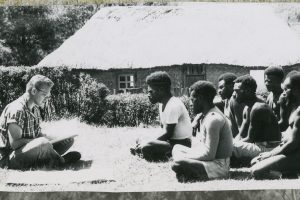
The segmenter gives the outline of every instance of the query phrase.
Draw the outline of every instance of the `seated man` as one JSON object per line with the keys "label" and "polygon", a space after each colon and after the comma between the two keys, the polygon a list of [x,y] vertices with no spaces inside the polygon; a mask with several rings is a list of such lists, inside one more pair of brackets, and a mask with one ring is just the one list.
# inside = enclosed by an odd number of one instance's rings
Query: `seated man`
{"label": "seated man", "polygon": [[205,81],[198,81],[191,86],[191,101],[193,105],[193,112],[196,114],[201,114],[200,121],[200,130],[197,134],[191,148],[181,145],[175,145],[172,152],[173,157],[175,162],[171,169],[176,173],[176,175],[179,181],[192,181],[213,179],[220,178],[227,178],[229,174],[230,157],[232,153],[232,135],[228,120],[226,118],[222,112],[213,104],[213,100],[216,94],[216,91],[212,83]]}
{"label": "seated man", "polygon": [[268,67],[264,72],[264,80],[267,90],[270,92],[267,98],[267,99],[266,103],[271,107],[275,114],[275,115],[279,121],[280,118],[280,107],[278,101],[280,96],[282,92],[281,85],[282,82],[284,77],[284,73],[282,68],[280,67],[270,66],[272,67]]}
{"label": "seated man", "polygon": [[243,103],[238,103],[232,95],[233,93],[234,82],[237,77],[235,74],[229,73],[224,73],[219,77],[218,88],[218,93],[221,97],[223,101],[215,103],[215,104],[225,115],[229,120],[230,121],[230,125],[233,137],[234,137],[239,133],[240,127],[242,123],[242,116],[243,110],[245,106]]}
{"label": "seated man", "polygon": [[53,83],[49,78],[41,75],[36,75],[31,78],[26,87],[26,92],[16,100],[6,106],[0,118],[0,165],[3,167],[7,167],[15,169],[26,169],[39,166],[51,167],[79,160],[80,158],[80,153],[76,152],[71,152],[63,156],[60,155],[64,154],[72,145],[75,139],[64,140],[53,145],[51,144],[49,140],[41,131],[40,125],[41,119],[38,106],[42,106],[50,96],[50,94]]}
{"label": "seated man", "polygon": [[[282,132],[286,131],[289,126],[289,118],[293,108],[293,105],[289,103],[289,99],[288,101],[285,94],[284,96],[282,92],[279,98],[278,102],[280,109],[280,116],[279,125],[281,132]],[[292,70],[286,75],[286,79],[295,74],[299,73],[299,72],[295,70]]]}
{"label": "seated man", "polygon": [[239,134],[235,137],[234,141],[233,156],[238,159],[245,158],[251,159],[258,155],[262,152],[270,150],[280,143],[281,135],[276,117],[274,113],[270,107],[266,104],[261,101],[255,94],[257,86],[256,82],[250,75],[246,75],[240,77],[235,80],[234,91],[235,96],[237,101],[246,105],[243,112],[243,120]]}
{"label": "seated man", "polygon": [[237,78],[235,74],[231,73],[225,73],[221,75],[220,75],[218,79],[218,93],[221,98],[221,101],[217,102],[214,102],[215,105],[224,113],[224,112],[227,108],[229,104],[229,100],[231,97],[233,92],[234,80]]}
{"label": "seated man", "polygon": [[[173,97],[170,90],[171,88],[171,80],[168,74],[165,72],[158,71],[151,74],[146,78],[146,82],[148,85],[148,95],[149,99],[152,104],[159,103],[159,114],[161,123],[163,127],[163,134],[155,140],[140,145],[141,153],[144,158],[149,161],[155,161],[166,160],[171,154],[172,149],[175,144],[181,144],[187,146],[191,146],[192,127],[190,118],[187,110],[185,106],[181,100],[177,97]],[[139,153],[139,148],[131,149],[132,154]]]}
{"label": "seated man", "polygon": [[237,137],[236,136],[239,132],[240,131],[243,120],[243,112],[245,105],[246,104],[237,102],[234,96],[232,96],[229,101],[228,104],[229,104],[227,108],[226,108],[224,112],[225,116],[229,119],[232,133],[233,137]]}
{"label": "seated man", "polygon": [[280,145],[271,151],[269,152],[262,153],[257,157],[252,160],[252,164],[255,164],[251,168],[252,175],[258,179],[271,178],[272,171],[276,171],[285,174],[295,173],[300,172],[300,114],[300,73],[296,73],[287,78],[286,79],[283,84],[283,94],[287,99],[289,104],[293,106],[293,111],[290,115],[289,120],[289,126],[284,135],[283,134],[283,139]]}

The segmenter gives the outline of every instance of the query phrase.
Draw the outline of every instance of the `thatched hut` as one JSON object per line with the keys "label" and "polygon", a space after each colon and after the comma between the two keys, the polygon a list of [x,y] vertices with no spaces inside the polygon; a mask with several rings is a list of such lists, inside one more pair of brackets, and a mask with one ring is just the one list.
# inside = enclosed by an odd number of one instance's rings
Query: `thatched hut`
{"label": "thatched hut", "polygon": [[154,70],[166,70],[172,77],[174,90],[188,87],[196,80],[204,79],[214,82],[220,74],[230,71],[240,75],[261,70],[270,65],[283,66],[288,70],[292,68],[300,68],[300,37],[288,24],[285,19],[280,17],[276,11],[276,4],[236,3],[177,3],[172,5],[162,6],[119,6],[102,8],[79,30],[56,50],[41,61],[38,66],[66,66],[87,72],[103,82],[111,89],[120,90],[133,90],[145,87],[145,77]]}

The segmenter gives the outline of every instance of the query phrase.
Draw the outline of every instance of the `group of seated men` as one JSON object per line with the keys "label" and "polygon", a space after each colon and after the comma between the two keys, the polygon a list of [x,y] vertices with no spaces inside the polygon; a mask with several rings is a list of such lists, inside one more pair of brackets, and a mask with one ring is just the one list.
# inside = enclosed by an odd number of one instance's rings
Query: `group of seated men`
{"label": "group of seated men", "polygon": [[[248,161],[251,166],[252,175],[256,178],[272,178],[275,172],[279,172],[283,175],[292,176],[298,173],[300,169],[300,120],[300,73],[296,71],[291,72],[284,77],[284,73],[281,67],[270,67],[265,70],[265,83],[268,90],[270,92],[266,102],[256,95],[257,83],[249,74],[237,78],[234,74],[226,73],[219,77],[218,92],[210,81],[198,81],[190,87],[190,101],[193,109],[194,117],[193,123],[185,106],[181,100],[171,95],[171,79],[166,72],[154,72],[145,79],[148,86],[148,96],[151,103],[159,103],[159,114],[164,133],[155,140],[138,143],[136,147],[131,149],[131,153],[142,155],[146,160],[153,161],[165,160],[173,157],[174,162],[172,168],[179,181],[188,181],[205,180],[229,177],[230,161],[241,162]],[[51,90],[54,84],[49,78],[41,75],[34,75],[26,86],[26,91],[21,97],[7,105],[0,116],[0,167],[6,167],[14,169],[25,169],[40,166],[54,167],[78,161],[81,156],[79,152],[74,151],[66,153],[74,142],[73,138],[54,143],[54,139],[43,133],[40,128],[41,116],[38,107],[43,105],[51,95]],[[217,92],[222,99],[222,102],[214,102]]]}
{"label": "group of seated men", "polygon": [[[249,75],[237,76],[231,73],[225,73],[218,78],[218,92],[210,81],[197,81],[190,88],[190,101],[194,115],[193,123],[185,106],[181,100],[171,95],[171,79],[166,72],[154,72],[145,79],[148,86],[148,96],[151,103],[159,103],[159,114],[164,133],[155,140],[149,141],[137,142],[137,146],[131,149],[131,153],[139,155],[149,161],[158,161],[167,160],[172,156],[174,161],[172,168],[179,181],[201,181],[219,178],[228,178],[231,164],[235,163],[251,165],[251,173],[255,179],[274,178],[274,174],[281,177],[289,177],[297,174],[300,170],[300,129],[300,72],[293,71],[286,75],[284,81],[284,72],[281,67],[269,67],[264,72],[265,84],[269,94],[266,100],[256,94],[257,84],[254,78]],[[217,91],[222,100],[215,103]]]}

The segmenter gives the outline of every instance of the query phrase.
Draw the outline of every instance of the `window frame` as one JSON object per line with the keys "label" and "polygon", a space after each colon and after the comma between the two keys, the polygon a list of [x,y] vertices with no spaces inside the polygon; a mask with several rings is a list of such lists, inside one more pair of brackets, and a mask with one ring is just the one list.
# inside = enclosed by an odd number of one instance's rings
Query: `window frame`
{"label": "window frame", "polygon": [[[131,73],[125,73],[123,74],[119,74],[118,77],[118,88],[119,90],[123,90],[125,93],[127,89],[132,89],[136,87],[135,75]],[[125,83],[125,88],[121,88],[121,84],[124,83]],[[128,83],[131,85],[132,82],[133,86],[131,87],[127,87]],[[121,81],[121,77],[125,77],[125,80],[123,81]],[[130,79],[128,82],[127,78],[130,77],[129,79]],[[131,76],[134,79],[132,80],[131,81]]]}

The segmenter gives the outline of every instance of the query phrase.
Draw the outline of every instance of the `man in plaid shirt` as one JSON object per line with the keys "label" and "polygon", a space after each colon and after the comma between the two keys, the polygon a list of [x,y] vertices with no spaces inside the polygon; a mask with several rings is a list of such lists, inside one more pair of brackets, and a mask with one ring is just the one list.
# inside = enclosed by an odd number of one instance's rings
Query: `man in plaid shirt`
{"label": "man in plaid shirt", "polygon": [[49,138],[42,134],[40,126],[41,118],[38,106],[42,106],[50,97],[52,88],[54,84],[49,78],[41,75],[36,75],[31,78],[26,87],[26,92],[16,100],[6,106],[0,117],[0,165],[3,167],[7,166],[7,167],[15,169],[24,169],[32,167],[41,166],[51,167],[63,164],[64,163],[73,162],[80,159],[80,152],[71,152],[61,157],[72,145],[75,139],[67,139],[52,145]]}

